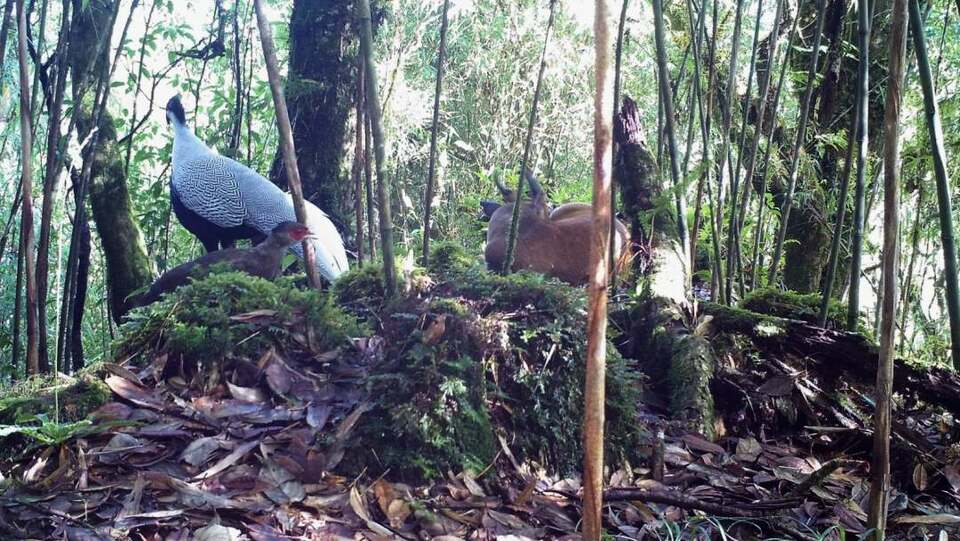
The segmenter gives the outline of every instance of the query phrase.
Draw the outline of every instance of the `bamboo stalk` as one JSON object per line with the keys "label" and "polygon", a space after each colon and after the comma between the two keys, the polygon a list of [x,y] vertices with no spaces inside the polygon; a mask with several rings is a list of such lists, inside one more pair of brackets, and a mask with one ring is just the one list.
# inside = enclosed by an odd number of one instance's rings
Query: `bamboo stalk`
{"label": "bamboo stalk", "polygon": [[[758,48],[759,33],[763,4],[763,0],[758,0],[748,75],[748,81],[745,96],[745,103],[742,109],[742,117],[736,162],[731,179],[730,215],[728,229],[727,245],[726,292],[728,302],[732,302],[732,279],[734,271],[734,258],[736,257],[739,264],[739,223],[737,219],[741,164],[745,147],[751,96]],[[782,3],[778,0],[775,20],[770,37],[771,42],[776,43],[775,35]],[[764,86],[760,85],[761,104],[765,101]],[[739,273],[740,282],[743,283],[742,266]],[[757,127],[761,126],[762,122],[758,120]],[[770,78],[768,68],[766,80]],[[744,190],[743,196],[747,196],[748,192]]]}
{"label": "bamboo stalk", "polygon": [[[659,75],[658,79],[664,111],[665,130],[667,134],[667,149],[669,156],[672,184],[675,191],[675,203],[676,207],[678,235],[685,255],[684,261],[689,261],[691,252],[688,242],[688,233],[686,227],[686,214],[685,199],[682,192],[683,183],[680,174],[679,168],[680,164],[677,154],[677,145],[674,122],[675,115],[666,56],[665,29],[662,0],[654,0],[655,39],[657,51],[656,55]],[[688,287],[690,278],[687,272],[686,280]]]}
{"label": "bamboo stalk", "polygon": [[429,246],[431,230],[432,203],[434,198],[437,148],[437,139],[443,76],[446,53],[446,42],[448,26],[448,14],[449,0],[444,0],[442,11],[437,63],[437,70],[430,143],[427,183],[425,191],[424,205],[423,250],[422,256],[424,265],[428,265],[429,255]]}
{"label": "bamboo stalk", "polygon": [[361,53],[364,58],[367,111],[370,120],[374,145],[381,247],[382,251],[385,286],[387,297],[393,296],[397,291],[397,280],[394,257],[392,222],[389,200],[388,181],[386,177],[385,140],[382,121],[376,67],[373,61],[373,43],[369,0],[358,0],[354,3],[359,26]]}
{"label": "bamboo stalk", "polygon": [[[735,90],[740,40],[740,34],[742,27],[742,14],[745,0],[738,0],[736,10],[730,57],[730,62],[726,87],[727,99],[726,106],[723,110],[722,123],[722,139],[719,166],[718,179],[722,179],[724,170],[728,163],[731,134],[730,133],[736,94]],[[729,306],[731,302],[733,261],[732,256],[732,239],[731,239],[727,255],[727,266],[724,281],[720,286],[723,290],[721,297]],[[731,185],[730,198],[731,218],[734,214],[737,189],[733,182],[736,174],[730,176]],[[722,234],[722,222],[723,210],[721,206],[714,210],[720,222],[717,227],[717,235]],[[719,183],[718,194],[722,192],[722,182]]]}
{"label": "bamboo stalk", "polygon": [[[262,5],[262,0],[254,0],[260,36],[272,95],[276,111],[281,149],[288,183],[290,187],[297,219],[302,225],[307,223],[306,211],[289,115],[282,89],[278,64],[272,33]],[[304,266],[311,286],[319,289],[321,284],[312,244],[306,239],[303,243]]]}
{"label": "bamboo stalk", "polygon": [[542,85],[543,76],[545,71],[548,46],[555,18],[556,6],[556,0],[550,0],[549,9],[549,15],[542,48],[538,74],[536,81],[525,141],[525,146],[520,168],[515,200],[512,211],[511,226],[509,232],[504,263],[502,270],[503,274],[508,274],[511,270],[513,263],[519,223],[520,208],[522,200],[523,186],[531,150],[534,129],[536,125],[538,106]]}
{"label": "bamboo stalk", "polygon": [[27,39],[27,24],[25,0],[18,0],[17,6],[18,26],[18,53],[20,94],[21,170],[22,181],[21,186],[22,207],[21,220],[22,250],[24,254],[24,267],[26,287],[26,311],[27,331],[26,366],[28,374],[39,374],[39,328],[37,306],[38,301],[34,247],[32,186],[32,151],[31,90],[28,64]]}
{"label": "bamboo stalk", "polygon": [[363,61],[358,55],[357,70],[357,90],[355,100],[355,139],[354,158],[351,173],[354,189],[354,206],[356,233],[355,235],[358,263],[362,264],[364,260],[363,199],[363,184],[362,177],[363,173],[365,126],[364,105]]}
{"label": "bamboo stalk", "polygon": [[865,190],[868,144],[869,70],[869,56],[871,25],[871,19],[868,15],[870,0],[858,0],[858,46],[860,50],[860,65],[858,69],[857,110],[858,120],[857,137],[858,141],[857,166],[854,199],[854,215],[852,225],[850,280],[848,307],[846,326],[848,331],[856,331],[859,317],[859,295],[865,210]]}
{"label": "bamboo stalk", "polygon": [[[891,16],[892,20],[889,40],[890,46],[886,99],[883,125],[884,151],[884,215],[882,269],[881,273],[883,296],[880,329],[880,353],[878,362],[874,420],[874,441],[871,471],[870,501],[867,525],[874,530],[874,539],[881,540],[885,537],[886,519],[890,482],[890,442],[893,375],[895,348],[896,296],[899,252],[900,144],[900,120],[907,33],[907,0],[894,0]],[[919,23],[919,10],[915,14]]]}
{"label": "bamboo stalk", "polygon": [[947,168],[947,158],[943,132],[934,85],[928,58],[919,7],[917,0],[909,0],[909,14],[911,33],[917,58],[920,78],[923,93],[925,114],[932,151],[937,194],[946,287],[946,298],[949,317],[952,359],[955,368],[960,370],[960,286],[958,282],[957,255],[953,229],[950,180]]}

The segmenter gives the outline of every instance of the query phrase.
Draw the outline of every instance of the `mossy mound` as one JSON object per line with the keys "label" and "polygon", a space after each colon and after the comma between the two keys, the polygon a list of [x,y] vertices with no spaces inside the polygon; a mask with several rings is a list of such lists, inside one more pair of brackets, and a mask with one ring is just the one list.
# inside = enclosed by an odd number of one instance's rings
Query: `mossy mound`
{"label": "mossy mound", "polygon": [[102,364],[94,364],[71,376],[62,374],[58,377],[51,375],[34,376],[20,382],[12,387],[0,390],[0,424],[12,425],[29,424],[37,420],[58,419],[64,422],[72,422],[84,419],[87,415],[111,399],[110,391],[103,382],[105,371]]}
{"label": "mossy mound", "polygon": [[294,355],[317,354],[350,345],[351,338],[363,336],[367,332],[354,318],[333,304],[329,296],[320,291],[299,289],[293,286],[294,278],[286,277],[273,282],[238,272],[212,272],[209,276],[194,281],[149,306],[131,312],[126,323],[121,326],[122,337],[118,345],[119,356],[129,359],[144,355],[155,358],[162,353],[169,376],[172,366],[182,372],[180,376],[192,375],[209,376],[207,369],[216,371],[231,360],[256,361],[268,350]]}
{"label": "mossy mound", "polygon": [[[772,288],[763,288],[750,293],[740,303],[741,307],[752,312],[771,315],[783,318],[801,320],[809,323],[818,324],[821,299],[821,295],[816,293],[805,294],[792,291],[782,291]],[[832,299],[828,306],[826,328],[838,330],[845,328],[846,312],[845,306]]]}
{"label": "mossy mound", "polygon": [[[294,413],[276,420],[290,423],[288,430],[302,430],[304,420],[315,431],[310,444],[319,456],[337,456],[337,471],[351,474],[391,472],[393,476],[411,479],[433,478],[466,468],[478,472],[512,456],[554,473],[578,472],[582,453],[581,422],[586,312],[584,291],[527,272],[504,276],[489,273],[458,248],[442,244],[436,247],[431,268],[411,271],[401,278],[402,294],[386,300],[380,269],[363,265],[340,278],[331,293],[297,289],[290,278],[270,282],[234,272],[218,272],[194,281],[153,305],[132,313],[117,349],[137,376],[184,400],[201,401],[251,395],[269,406],[271,417],[283,408]],[[644,433],[636,421],[637,378],[611,346],[608,362],[608,448],[612,460],[636,457]],[[313,424],[317,410],[325,412],[318,426]],[[226,400],[228,407],[248,408]]]}
{"label": "mossy mound", "polygon": [[[434,477],[453,467],[479,471],[491,465],[501,449],[500,436],[517,459],[534,462],[549,471],[564,473],[578,471],[582,454],[581,433],[586,307],[584,291],[530,272],[502,276],[488,272],[455,245],[441,243],[434,248],[428,279],[421,278],[401,300],[386,304],[382,297],[382,278],[377,267],[362,267],[341,278],[335,290],[339,303],[365,315],[368,306],[382,306],[376,334],[384,339],[384,357],[390,360],[370,380],[370,391],[380,398],[357,431],[366,446],[349,455],[356,465],[379,470],[386,468],[401,474]],[[608,362],[608,450],[612,458],[635,458],[644,435],[636,420],[637,378],[611,346]]]}

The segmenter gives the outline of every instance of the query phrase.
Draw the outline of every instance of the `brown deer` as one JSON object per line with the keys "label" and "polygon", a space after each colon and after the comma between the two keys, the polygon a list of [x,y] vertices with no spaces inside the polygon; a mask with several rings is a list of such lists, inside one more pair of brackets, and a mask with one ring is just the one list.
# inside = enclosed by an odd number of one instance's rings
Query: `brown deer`
{"label": "brown deer", "polygon": [[[512,270],[528,269],[552,276],[574,285],[583,285],[587,283],[593,230],[592,207],[587,203],[567,203],[550,210],[545,194],[538,182],[529,173],[525,175],[530,191],[530,199],[521,202],[515,255]],[[490,216],[485,251],[485,260],[489,269],[498,271],[502,269],[506,256],[506,248],[512,217],[513,204],[516,200],[516,194],[497,181],[497,185],[505,204],[499,205],[484,202],[484,214]],[[613,239],[617,256],[617,268],[622,269],[628,257],[628,229],[617,219],[615,227],[616,233]]]}

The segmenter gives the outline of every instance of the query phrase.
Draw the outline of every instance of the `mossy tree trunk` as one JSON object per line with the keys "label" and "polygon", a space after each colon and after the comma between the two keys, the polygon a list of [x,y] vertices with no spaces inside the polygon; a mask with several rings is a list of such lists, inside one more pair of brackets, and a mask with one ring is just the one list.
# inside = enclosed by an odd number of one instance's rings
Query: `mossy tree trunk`
{"label": "mossy tree trunk", "polygon": [[[357,83],[357,50],[353,20],[353,3],[340,0],[294,0],[289,26],[289,64],[285,92],[290,117],[293,123],[294,144],[305,197],[331,216],[338,225],[349,223],[349,215],[353,209],[351,185],[341,173],[348,125]],[[271,172],[271,180],[287,189],[287,178],[279,148]]]}
{"label": "mossy tree trunk", "polygon": [[709,386],[713,373],[714,362],[710,346],[704,338],[686,332],[688,318],[693,314],[693,306],[688,296],[689,259],[686,255],[672,198],[661,184],[656,163],[643,138],[639,113],[635,102],[626,96],[616,120],[614,137],[619,151],[616,174],[623,198],[622,207],[631,220],[634,237],[650,247],[649,266],[645,269],[646,281],[642,294],[646,300],[637,304],[631,315],[630,343],[626,348],[626,356],[644,361],[647,372],[663,376],[652,377],[652,381],[663,381],[668,388],[662,389],[669,394],[672,414],[675,418],[687,421],[692,428],[712,437],[714,433],[713,420],[713,400]]}
{"label": "mossy tree trunk", "polygon": [[[824,145],[823,151],[814,154],[819,172],[818,179],[804,174],[799,181],[799,189],[808,195],[797,201],[787,225],[786,235],[789,242],[784,246],[785,262],[783,269],[783,282],[788,289],[807,293],[820,291],[821,279],[829,259],[831,237],[827,217],[827,190],[840,184],[837,175],[842,171],[838,166],[846,149],[840,146]],[[847,0],[829,0],[826,6],[823,36],[827,46],[823,75],[815,92],[815,113],[811,111],[811,136],[808,140],[816,140],[817,136],[849,126],[853,108],[846,106],[853,98],[854,63],[843,64],[842,35],[848,4]],[[794,64],[797,69],[810,60],[810,54],[794,55]],[[815,4],[810,2],[808,18],[815,16]],[[812,34],[816,27],[810,25],[808,33]],[[806,39],[815,37],[809,34]]]}
{"label": "mossy tree trunk", "polygon": [[[134,291],[151,283],[155,275],[143,236],[134,215],[125,172],[123,149],[117,146],[117,135],[113,118],[108,111],[103,111],[99,124],[95,147],[84,154],[84,160],[92,160],[89,191],[90,206],[106,262],[108,294],[113,317],[118,320],[130,307],[126,299]],[[111,71],[105,67],[110,60],[110,47],[98,47],[102,33],[91,31],[95,28],[111,28],[115,6],[112,0],[74,0],[75,17],[71,34],[71,45],[67,53],[72,76],[76,121],[79,140],[84,141],[90,133],[97,116],[93,90],[100,79]],[[103,50],[99,55],[90,52]],[[85,214],[78,209],[78,216]]]}

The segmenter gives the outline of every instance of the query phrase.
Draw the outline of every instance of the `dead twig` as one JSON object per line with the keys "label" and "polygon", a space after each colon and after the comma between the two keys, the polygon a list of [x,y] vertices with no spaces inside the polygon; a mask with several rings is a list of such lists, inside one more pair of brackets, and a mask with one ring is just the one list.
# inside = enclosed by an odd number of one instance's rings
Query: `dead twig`
{"label": "dead twig", "polygon": [[774,511],[796,507],[801,503],[799,499],[785,499],[774,506],[764,503],[758,503],[756,507],[748,503],[735,506],[704,501],[678,492],[645,489],[636,487],[626,487],[622,488],[611,488],[604,491],[603,498],[605,502],[620,501],[641,501],[671,505],[687,509],[695,509],[722,516],[754,518],[772,515]]}
{"label": "dead twig", "polygon": [[841,467],[855,467],[859,462],[847,459],[833,459],[828,462],[818,469],[813,472],[803,481],[786,494],[787,498],[794,497],[799,498],[808,492],[815,486],[820,485],[833,472]]}

